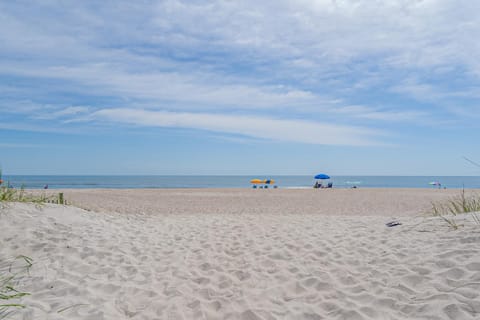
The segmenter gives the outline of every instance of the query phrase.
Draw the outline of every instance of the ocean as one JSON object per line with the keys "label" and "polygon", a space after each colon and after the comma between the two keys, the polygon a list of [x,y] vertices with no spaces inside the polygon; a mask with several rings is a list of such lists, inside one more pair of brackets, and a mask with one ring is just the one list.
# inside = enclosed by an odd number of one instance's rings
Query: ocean
{"label": "ocean", "polygon": [[[39,189],[47,185],[50,189],[71,188],[112,188],[116,189],[137,188],[251,188],[250,180],[254,178],[275,180],[275,185],[279,188],[311,188],[315,182],[314,177],[301,175],[295,176],[259,176],[255,175],[247,176],[220,176],[216,175],[192,176],[175,176],[171,175],[167,176],[158,175],[144,176],[97,176],[39,175],[3,175],[4,185],[8,183],[13,187],[18,188],[22,186],[26,188]],[[441,182],[441,188],[480,188],[480,176],[333,176],[328,181],[333,183],[333,188],[350,188],[354,186],[361,188],[439,188],[428,184],[435,181]]]}

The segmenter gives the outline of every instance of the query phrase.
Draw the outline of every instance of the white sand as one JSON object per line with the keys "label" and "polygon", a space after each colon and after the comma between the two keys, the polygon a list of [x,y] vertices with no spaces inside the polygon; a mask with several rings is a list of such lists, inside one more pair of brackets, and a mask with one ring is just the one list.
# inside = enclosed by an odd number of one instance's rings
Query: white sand
{"label": "white sand", "polygon": [[[441,219],[416,217],[432,199],[444,198],[449,193],[410,193],[404,190],[372,190],[346,195],[341,192],[361,190],[320,190],[315,194],[298,190],[269,190],[270,194],[246,191],[223,190],[204,190],[106,191],[77,190],[66,193],[79,204],[99,212],[48,204],[40,208],[25,204],[14,204],[0,211],[0,260],[23,254],[34,259],[35,264],[19,284],[20,288],[33,294],[21,300],[29,307],[13,315],[14,319],[480,319],[480,228],[467,219],[459,230],[451,230]],[[318,211],[312,196],[343,202],[334,204],[326,200],[320,201],[320,206],[327,207],[331,214]],[[403,225],[391,228],[384,226],[395,215]]]}
{"label": "white sand", "polygon": [[[422,214],[431,208],[431,202],[437,202],[459,194],[459,190],[447,189],[350,189],[311,189],[302,190],[270,189],[265,190],[243,189],[98,189],[83,189],[47,190],[47,194],[53,195],[63,191],[66,199],[83,208],[96,211],[105,211],[125,213],[174,214],[207,214],[214,213],[229,214],[250,213],[265,214],[269,213],[276,214],[301,214],[352,215],[356,216],[361,215],[401,216]],[[36,193],[44,193],[43,190]]]}

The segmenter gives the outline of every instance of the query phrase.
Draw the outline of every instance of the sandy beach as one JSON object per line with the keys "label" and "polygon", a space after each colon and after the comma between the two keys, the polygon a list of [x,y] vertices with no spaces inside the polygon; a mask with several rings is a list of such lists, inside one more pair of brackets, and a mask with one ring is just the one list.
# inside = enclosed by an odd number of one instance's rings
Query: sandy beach
{"label": "sandy beach", "polygon": [[54,196],[60,192],[64,193],[65,199],[76,206],[89,210],[136,214],[229,214],[249,213],[254,214],[315,214],[341,216],[345,215],[362,216],[366,215],[391,216],[402,216],[421,215],[431,209],[431,203],[448,199],[459,194],[461,190],[449,189],[377,189],[370,188],[366,189],[267,189],[263,190],[247,189],[75,189],[53,190],[36,190],[35,194],[44,194]]}
{"label": "sandy beach", "polygon": [[[403,189],[260,190],[225,189],[164,190],[107,190],[61,190],[71,206],[53,205],[5,204],[0,211],[0,259],[4,261],[20,255],[31,257],[35,261],[28,274],[22,276],[17,288],[32,294],[21,299],[27,307],[12,315],[12,319],[320,319],[480,319],[480,228],[465,216],[459,217],[460,228],[454,231],[442,219],[425,215],[431,204],[458,194],[459,190]],[[384,224],[397,220],[401,225],[389,228]],[[46,190],[51,195],[60,190]]]}

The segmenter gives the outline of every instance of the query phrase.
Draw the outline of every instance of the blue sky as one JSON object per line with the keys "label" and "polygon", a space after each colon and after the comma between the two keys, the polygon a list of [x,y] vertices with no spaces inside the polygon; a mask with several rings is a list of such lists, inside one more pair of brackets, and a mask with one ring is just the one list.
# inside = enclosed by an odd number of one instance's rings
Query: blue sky
{"label": "blue sky", "polygon": [[477,42],[480,26],[480,2],[461,0],[395,0],[197,1],[82,1],[70,2],[46,0],[42,1],[5,1],[0,3],[0,161],[4,173],[17,174],[312,174],[326,172],[336,175],[480,175],[480,169],[464,160],[463,155],[480,162],[479,134],[480,110],[480,46]]}

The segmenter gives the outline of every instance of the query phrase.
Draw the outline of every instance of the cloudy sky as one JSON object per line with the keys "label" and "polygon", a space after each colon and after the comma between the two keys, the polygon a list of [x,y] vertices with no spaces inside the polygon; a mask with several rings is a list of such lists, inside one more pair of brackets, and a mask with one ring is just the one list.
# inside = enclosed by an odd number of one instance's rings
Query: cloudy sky
{"label": "cloudy sky", "polygon": [[0,3],[0,161],[4,173],[19,174],[311,174],[320,171],[338,175],[480,175],[480,169],[464,160],[463,156],[480,161],[480,44],[477,40],[480,33],[480,2],[468,0],[371,0],[179,1],[4,1]]}

